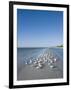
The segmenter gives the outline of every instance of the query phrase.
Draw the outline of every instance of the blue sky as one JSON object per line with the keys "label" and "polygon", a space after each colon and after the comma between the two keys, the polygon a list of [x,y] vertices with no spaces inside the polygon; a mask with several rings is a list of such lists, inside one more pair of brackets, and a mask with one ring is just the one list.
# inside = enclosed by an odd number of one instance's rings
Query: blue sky
{"label": "blue sky", "polygon": [[17,9],[17,43],[18,47],[48,47],[55,46],[63,44],[63,11],[50,11],[42,10],[44,11],[40,10],[31,10],[21,9]]}

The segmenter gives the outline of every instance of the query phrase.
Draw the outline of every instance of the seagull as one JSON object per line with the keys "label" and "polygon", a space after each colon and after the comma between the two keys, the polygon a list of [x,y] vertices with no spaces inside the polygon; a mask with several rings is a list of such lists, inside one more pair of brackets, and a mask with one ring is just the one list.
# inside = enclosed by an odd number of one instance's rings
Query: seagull
{"label": "seagull", "polygon": [[39,62],[38,65],[36,68],[38,69],[42,67],[42,66]]}
{"label": "seagull", "polygon": [[58,61],[56,60],[58,59],[54,58],[54,62]]}
{"label": "seagull", "polygon": [[25,62],[26,65],[29,63]]}
{"label": "seagull", "polygon": [[32,60],[30,60],[29,63],[30,65],[32,62]]}
{"label": "seagull", "polygon": [[55,66],[51,65],[50,64],[50,68],[53,68]]}

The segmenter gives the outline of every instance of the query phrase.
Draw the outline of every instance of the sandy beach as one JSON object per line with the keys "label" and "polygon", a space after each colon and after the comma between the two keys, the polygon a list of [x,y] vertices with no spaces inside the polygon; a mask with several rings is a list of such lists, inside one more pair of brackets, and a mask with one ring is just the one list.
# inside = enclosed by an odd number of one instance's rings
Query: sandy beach
{"label": "sandy beach", "polygon": [[44,79],[50,79],[63,78],[63,61],[61,60],[56,60],[58,61],[54,63],[54,67],[52,69],[48,63],[45,63],[43,67],[38,69],[37,68],[32,66],[33,65],[23,65],[21,70],[19,71],[18,72],[17,76],[17,80],[31,80]]}

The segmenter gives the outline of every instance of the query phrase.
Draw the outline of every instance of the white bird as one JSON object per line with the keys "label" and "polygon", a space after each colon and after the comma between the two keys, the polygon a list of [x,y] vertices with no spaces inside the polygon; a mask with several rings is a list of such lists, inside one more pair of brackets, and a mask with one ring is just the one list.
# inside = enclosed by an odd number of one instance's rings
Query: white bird
{"label": "white bird", "polygon": [[27,65],[27,62],[24,63]]}
{"label": "white bird", "polygon": [[29,63],[30,65],[32,62],[32,60],[30,60]]}
{"label": "white bird", "polygon": [[38,69],[42,67],[42,66],[39,62],[38,65],[36,68]]}
{"label": "white bird", "polygon": [[54,62],[58,61],[56,60],[58,59],[54,58]]}
{"label": "white bird", "polygon": [[53,68],[55,66],[51,65],[50,64],[50,68]]}

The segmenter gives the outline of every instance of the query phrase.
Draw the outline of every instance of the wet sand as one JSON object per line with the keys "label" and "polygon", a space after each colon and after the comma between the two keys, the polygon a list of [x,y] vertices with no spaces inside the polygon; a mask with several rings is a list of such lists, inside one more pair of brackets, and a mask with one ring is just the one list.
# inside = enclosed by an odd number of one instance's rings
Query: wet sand
{"label": "wet sand", "polygon": [[47,62],[44,64],[42,68],[36,69],[38,68],[31,66],[33,65],[23,65],[21,69],[22,70],[18,70],[17,75],[17,80],[35,80],[39,79],[37,80],[42,79],[52,79],[63,78],[63,61],[62,60],[58,60],[53,64],[54,66],[52,69],[50,66]]}

